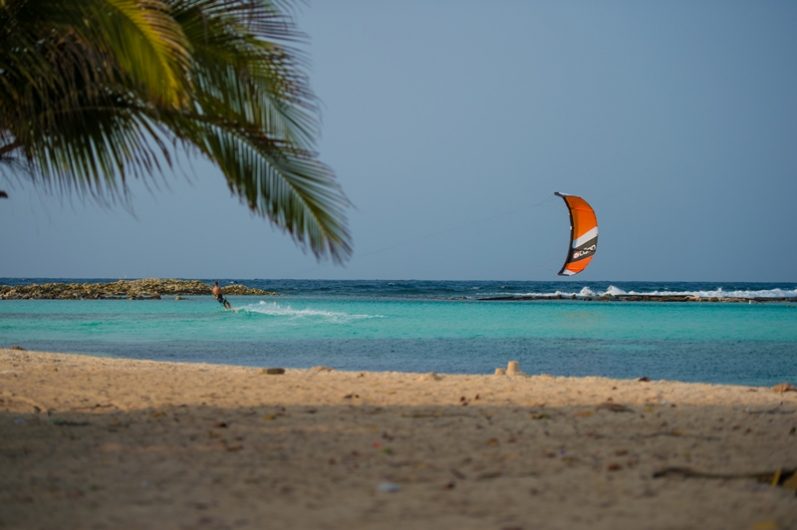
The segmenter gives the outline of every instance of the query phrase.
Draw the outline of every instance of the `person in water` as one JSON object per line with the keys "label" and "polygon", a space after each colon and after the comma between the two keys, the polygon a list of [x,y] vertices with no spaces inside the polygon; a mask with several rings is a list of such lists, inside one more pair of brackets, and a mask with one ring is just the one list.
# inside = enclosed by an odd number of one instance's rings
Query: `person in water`
{"label": "person in water", "polygon": [[231,309],[231,305],[226,299],[223,295],[222,290],[217,281],[215,281],[212,289],[212,293],[216,300],[223,305],[225,309]]}

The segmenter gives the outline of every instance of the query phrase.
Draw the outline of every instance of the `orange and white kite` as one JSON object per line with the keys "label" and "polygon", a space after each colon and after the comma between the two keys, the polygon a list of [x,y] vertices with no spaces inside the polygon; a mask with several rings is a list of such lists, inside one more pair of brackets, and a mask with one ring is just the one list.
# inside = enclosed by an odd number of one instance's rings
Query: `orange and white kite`
{"label": "orange and white kite", "polygon": [[569,210],[571,223],[571,240],[567,258],[558,275],[571,276],[580,273],[587,267],[596,252],[598,237],[598,224],[594,210],[584,199],[578,196],[555,192],[555,195],[560,196],[564,201]]}

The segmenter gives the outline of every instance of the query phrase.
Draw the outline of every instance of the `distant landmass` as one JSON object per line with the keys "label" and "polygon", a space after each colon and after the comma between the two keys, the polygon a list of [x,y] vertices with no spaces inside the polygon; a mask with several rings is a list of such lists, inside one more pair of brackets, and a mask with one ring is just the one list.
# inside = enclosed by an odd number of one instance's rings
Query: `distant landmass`
{"label": "distant landmass", "polygon": [[[64,283],[56,282],[13,286],[0,284],[0,300],[25,299],[160,299],[164,296],[199,295],[210,295],[211,285],[198,280],[162,279],[151,278],[134,280],[119,280],[107,283]],[[246,286],[241,283],[223,286],[225,295],[276,295],[276,292]]]}

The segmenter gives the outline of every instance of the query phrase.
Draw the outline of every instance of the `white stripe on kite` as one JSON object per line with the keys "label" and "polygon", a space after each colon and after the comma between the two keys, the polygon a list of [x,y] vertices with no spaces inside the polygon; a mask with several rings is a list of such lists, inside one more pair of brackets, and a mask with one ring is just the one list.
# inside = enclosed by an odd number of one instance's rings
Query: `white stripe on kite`
{"label": "white stripe on kite", "polygon": [[598,234],[598,230],[597,226],[596,226],[581,236],[572,241],[572,248],[577,248],[591,239],[595,238]]}

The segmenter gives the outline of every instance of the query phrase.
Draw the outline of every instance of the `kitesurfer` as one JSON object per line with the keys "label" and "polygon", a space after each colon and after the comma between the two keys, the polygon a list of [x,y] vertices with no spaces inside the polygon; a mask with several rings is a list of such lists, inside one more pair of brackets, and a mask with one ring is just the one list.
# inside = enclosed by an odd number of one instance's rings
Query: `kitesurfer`
{"label": "kitesurfer", "polygon": [[222,290],[217,281],[215,281],[213,287],[211,291],[216,300],[223,305],[225,309],[231,309],[231,305],[226,299],[223,295]]}

